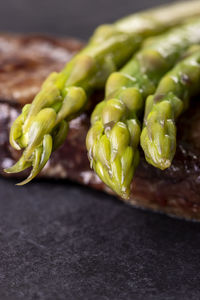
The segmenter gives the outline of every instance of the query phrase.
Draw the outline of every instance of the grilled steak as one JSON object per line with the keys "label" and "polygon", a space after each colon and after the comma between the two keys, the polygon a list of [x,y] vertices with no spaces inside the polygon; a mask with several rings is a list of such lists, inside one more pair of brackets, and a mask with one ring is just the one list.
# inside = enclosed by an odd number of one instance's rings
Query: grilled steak
{"label": "grilled steak", "polygon": [[1,101],[6,101],[24,104],[32,101],[33,98],[40,88],[41,84],[51,71],[60,71],[68,60],[72,57],[73,54],[79,50],[84,44],[74,39],[65,39],[39,35],[16,35],[6,34],[4,35],[0,35],[0,97]]}
{"label": "grilled steak", "polygon": [[[4,174],[2,169],[13,164],[15,160],[19,157],[19,154],[9,146],[8,135],[10,124],[15,119],[19,112],[21,103],[29,102],[37,92],[44,78],[47,74],[53,70],[59,70],[71,55],[81,47],[80,43],[73,40],[48,38],[44,37],[8,36],[0,36],[0,96],[1,100],[0,107],[0,173],[5,176],[12,176]],[[194,99],[189,110],[180,118],[178,125],[178,140],[177,151],[172,166],[168,169],[164,171],[159,170],[147,164],[142,153],[140,164],[136,172],[132,185],[132,191],[129,203],[139,207],[151,209],[184,218],[200,220],[200,104],[197,99]],[[70,130],[65,144],[57,151],[52,156],[50,160],[39,177],[63,178],[67,178],[95,188],[111,192],[100,180],[89,167],[85,145],[85,139],[87,131],[89,127],[89,110],[81,116],[70,122]],[[25,173],[14,175],[17,177],[26,175],[26,171]],[[7,42],[9,45],[9,51],[5,51]]]}

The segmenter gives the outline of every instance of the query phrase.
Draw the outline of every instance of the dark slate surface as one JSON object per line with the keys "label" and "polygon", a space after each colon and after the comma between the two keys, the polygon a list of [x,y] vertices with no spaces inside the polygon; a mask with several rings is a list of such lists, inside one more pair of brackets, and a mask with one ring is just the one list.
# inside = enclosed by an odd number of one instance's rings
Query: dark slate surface
{"label": "dark slate surface", "polygon": [[[36,181],[24,187],[14,187],[14,181],[0,178],[0,300],[36,299],[47,300],[144,300],[171,300],[178,299],[187,300],[200,299],[200,290],[199,286],[200,278],[200,224],[176,220],[165,216],[131,208],[112,197],[80,186],[69,182]],[[139,1],[135,4],[133,0],[114,1],[108,0],[95,1],[91,0],[74,0],[70,2],[66,0],[37,0],[33,1],[25,0],[8,0],[0,2],[0,30],[52,32],[58,34],[72,35],[86,39],[95,26],[102,22],[107,22],[138,9],[162,3],[158,0]]]}

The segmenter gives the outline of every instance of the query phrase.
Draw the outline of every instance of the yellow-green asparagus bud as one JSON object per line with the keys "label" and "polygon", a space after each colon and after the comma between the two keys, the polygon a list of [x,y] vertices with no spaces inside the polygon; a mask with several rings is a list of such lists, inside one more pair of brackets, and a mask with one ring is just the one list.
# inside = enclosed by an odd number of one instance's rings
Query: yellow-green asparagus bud
{"label": "yellow-green asparagus bud", "polygon": [[118,194],[126,199],[129,195],[130,189],[130,184],[136,167],[139,161],[139,157],[138,146],[140,138],[141,128],[139,120],[140,113],[143,111],[145,98],[154,92],[158,83],[161,78],[182,56],[189,46],[195,42],[200,44],[200,19],[174,29],[156,38],[133,57],[128,64],[124,66],[120,72],[113,73],[108,79],[106,86],[106,99],[97,105],[91,117],[91,128],[88,133],[86,143],[88,151],[88,155],[91,165],[102,180],[105,183]]}
{"label": "yellow-green asparagus bud", "polygon": [[[54,73],[49,76],[31,105],[27,107],[23,111],[19,118],[15,121],[11,129],[10,136],[11,145],[17,149],[25,149],[19,163],[6,171],[9,172],[19,172],[27,166],[32,166],[33,170],[28,179],[22,183],[25,183],[31,180],[45,164],[48,160],[52,150],[62,144],[66,137],[68,129],[68,122],[82,111],[86,104],[89,94],[96,89],[103,88],[106,80],[110,74],[120,68],[138,48],[147,36],[155,35],[163,31],[172,26],[184,21],[186,17],[200,15],[200,1],[190,1],[189,3],[185,2],[180,3],[147,11],[130,16],[117,22],[112,25],[104,25],[99,27],[94,34],[89,43],[60,73]],[[45,161],[41,163],[39,168],[35,167],[38,160],[37,148],[39,150],[41,162],[45,156]],[[46,135],[50,136],[51,142],[51,149],[49,143],[45,143]],[[44,146],[49,148],[44,150]],[[55,113],[53,118],[53,114],[52,109]],[[42,111],[47,108],[51,109]],[[40,130],[37,126],[41,126]]]}
{"label": "yellow-green asparagus bud", "polygon": [[198,45],[198,50],[179,63],[167,74],[163,78],[158,86],[154,95],[148,97],[145,110],[144,127],[141,136],[141,144],[147,161],[154,166],[163,170],[170,167],[172,161],[176,150],[176,121],[178,117],[188,106],[189,97],[200,91],[200,48]]}

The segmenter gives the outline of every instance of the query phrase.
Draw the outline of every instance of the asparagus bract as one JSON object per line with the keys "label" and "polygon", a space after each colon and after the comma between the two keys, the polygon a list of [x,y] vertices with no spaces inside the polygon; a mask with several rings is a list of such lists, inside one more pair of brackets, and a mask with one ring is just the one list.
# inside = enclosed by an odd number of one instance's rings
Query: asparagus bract
{"label": "asparagus bract", "polygon": [[91,122],[92,126],[88,133],[86,143],[91,165],[102,180],[105,183],[118,194],[125,198],[129,197],[130,185],[136,167],[139,161],[139,157],[138,146],[140,138],[141,128],[139,118],[140,114],[143,110],[145,98],[154,92],[158,83],[161,78],[182,56],[188,47],[196,43],[200,43],[200,20],[197,20],[173,29],[166,33],[152,40],[140,51],[118,72],[113,73],[108,79],[106,86],[106,98],[96,106],[91,118]]}
{"label": "asparagus bract", "polygon": [[36,176],[44,166],[48,160],[52,151],[61,145],[65,139],[68,131],[69,121],[79,114],[85,107],[89,95],[93,90],[103,88],[107,77],[122,66],[138,48],[146,37],[160,33],[172,26],[184,21],[186,17],[200,15],[200,1],[190,1],[159,8],[136,14],[117,22],[112,25],[104,25],[99,27],[94,34],[89,43],[78,55],[74,57],[60,73],[54,73],[49,76],[31,105],[26,105],[22,111],[22,113],[13,124],[10,133],[10,143],[16,150],[25,149],[19,161],[12,167],[6,170],[6,172],[19,172],[31,166],[33,167],[30,175],[22,184],[26,183]]}
{"label": "asparagus bract", "polygon": [[200,47],[197,46],[198,50],[179,63],[168,73],[163,77],[156,90],[155,94],[148,97],[145,110],[144,127],[141,136],[141,144],[147,161],[154,166],[163,170],[170,166],[176,150],[176,121],[178,117],[188,106],[189,98],[195,94],[195,93],[200,91]]}

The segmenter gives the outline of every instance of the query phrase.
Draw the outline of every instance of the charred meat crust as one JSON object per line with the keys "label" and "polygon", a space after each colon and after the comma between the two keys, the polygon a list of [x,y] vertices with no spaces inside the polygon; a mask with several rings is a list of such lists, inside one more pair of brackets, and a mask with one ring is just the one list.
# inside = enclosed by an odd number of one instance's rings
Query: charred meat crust
{"label": "charred meat crust", "polygon": [[79,50],[80,50],[83,45],[80,41],[70,38],[56,38],[48,36],[36,35],[21,35],[5,34],[0,36],[0,100],[8,102],[25,104],[26,103],[31,102],[36,93],[38,92],[43,81],[52,71],[60,71],[68,60]]}
{"label": "charred meat crust", "polygon": [[[180,119],[178,123],[178,134],[177,151],[172,165],[169,169],[162,171],[147,164],[142,154],[140,163],[132,183],[132,189],[131,196],[128,202],[135,206],[146,208],[176,216],[183,218],[200,220],[200,162],[199,158],[200,154],[200,103],[194,99],[190,108]],[[16,42],[18,52],[24,43],[29,45],[24,53],[16,54],[11,50],[10,54],[7,54],[7,58],[0,59],[0,96],[1,100],[0,107],[0,173],[5,176],[2,169],[9,166],[19,157],[19,153],[15,151],[9,146],[8,135],[10,125],[19,113],[21,104],[31,101],[34,95],[38,90],[44,78],[52,69],[59,70],[70,56],[81,48],[81,43],[74,40],[49,38],[43,37],[31,37],[6,35],[0,37],[0,57],[4,57],[2,53],[2,38],[11,42],[11,49]],[[111,193],[111,192],[98,178],[90,168],[85,146],[85,139],[87,131],[89,127],[89,112],[71,121],[69,134],[66,142],[59,150],[55,152],[47,165],[40,175],[40,177],[60,178],[68,178],[85,185]],[[55,56],[48,58],[45,56],[44,61],[40,52],[43,47],[54,47]],[[24,75],[17,83],[13,78],[20,72]],[[61,47],[64,50],[63,61],[59,54],[56,56],[57,47],[59,52]],[[23,63],[27,61],[27,57],[32,57],[34,63]],[[10,62],[6,68],[6,60]],[[30,55],[37,52],[37,56]],[[17,55],[21,56],[18,61]],[[37,84],[34,78],[38,79]],[[46,74],[42,73],[45,69]],[[15,93],[16,89],[19,93]]]}

